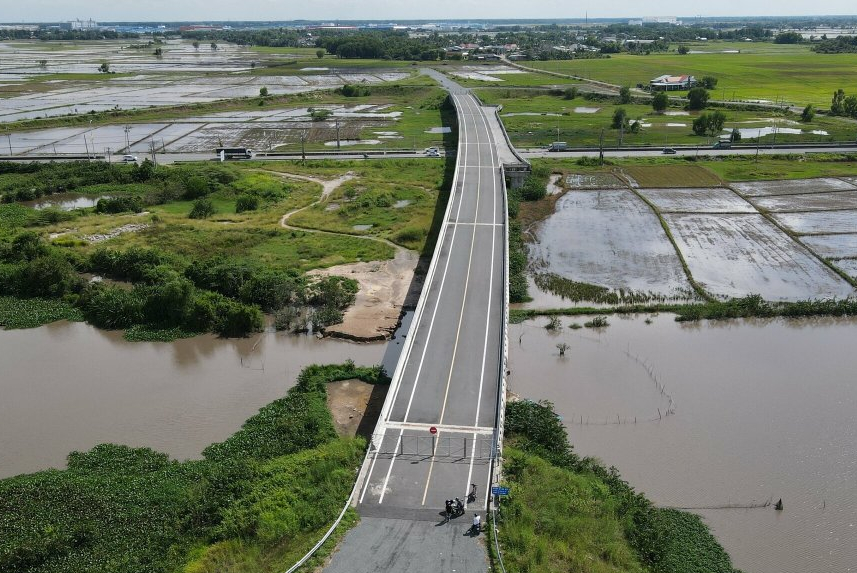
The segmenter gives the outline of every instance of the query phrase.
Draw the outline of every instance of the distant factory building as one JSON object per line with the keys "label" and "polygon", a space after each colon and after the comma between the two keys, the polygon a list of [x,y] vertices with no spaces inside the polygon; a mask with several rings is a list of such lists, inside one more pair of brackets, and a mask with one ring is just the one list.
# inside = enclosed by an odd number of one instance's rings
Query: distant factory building
{"label": "distant factory building", "polygon": [[649,81],[649,86],[651,91],[674,91],[687,90],[695,86],[697,82],[694,76],[685,75],[677,76],[663,75]]}

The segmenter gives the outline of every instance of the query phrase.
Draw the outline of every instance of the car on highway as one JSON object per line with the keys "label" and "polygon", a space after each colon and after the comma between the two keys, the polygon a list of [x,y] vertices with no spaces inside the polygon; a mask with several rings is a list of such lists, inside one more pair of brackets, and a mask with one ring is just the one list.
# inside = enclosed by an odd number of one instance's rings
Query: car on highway
{"label": "car on highway", "polygon": [[663,154],[676,154],[677,152],[675,149],[666,147],[668,148],[664,148],[662,151]]}
{"label": "car on highway", "polygon": [[127,155],[123,155],[122,161],[126,163],[134,163],[138,162],[138,160],[137,156],[126,154]]}
{"label": "car on highway", "polygon": [[436,149],[432,151],[427,151],[426,154],[427,157],[439,157],[441,156],[438,150]]}
{"label": "car on highway", "polygon": [[424,153],[428,155],[434,153],[439,153],[439,151],[437,147],[429,147],[424,150]]}

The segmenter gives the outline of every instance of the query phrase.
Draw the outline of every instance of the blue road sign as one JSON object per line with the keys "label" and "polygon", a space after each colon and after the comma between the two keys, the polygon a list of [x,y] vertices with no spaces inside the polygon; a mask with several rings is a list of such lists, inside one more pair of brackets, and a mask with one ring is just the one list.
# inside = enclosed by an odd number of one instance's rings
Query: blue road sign
{"label": "blue road sign", "polygon": [[498,495],[505,496],[509,494],[509,488],[507,487],[493,486],[491,490],[492,494],[493,495],[497,496]]}

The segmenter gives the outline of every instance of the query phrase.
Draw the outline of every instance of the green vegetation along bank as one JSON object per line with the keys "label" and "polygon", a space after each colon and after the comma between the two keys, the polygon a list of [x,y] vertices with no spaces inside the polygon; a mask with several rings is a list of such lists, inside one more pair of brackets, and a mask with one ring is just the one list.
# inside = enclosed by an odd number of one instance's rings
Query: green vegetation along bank
{"label": "green vegetation along bank", "polygon": [[510,572],[544,572],[587,571],[593,573],[622,571],[660,573],[735,573],[729,557],[698,516],[675,510],[658,508],[621,478],[616,468],[606,468],[594,459],[580,457],[574,453],[562,424],[549,403],[520,401],[507,404],[505,428],[504,475],[510,487],[510,494],[500,512],[498,536],[506,569]]}
{"label": "green vegetation along bank", "polygon": [[[354,472],[362,458],[366,442],[359,438],[338,438],[326,402],[326,382],[356,378],[374,384],[388,381],[380,367],[368,368],[347,364],[308,367],[299,375],[297,384],[285,397],[264,407],[231,437],[206,449],[201,460],[178,462],[152,450],[103,443],[87,452],[71,452],[66,470],[50,470],[0,480],[0,573],[175,573],[256,572],[285,570],[311,548],[338,515],[353,486]],[[342,528],[354,523],[357,515],[349,513]]]}
{"label": "green vegetation along bank", "polygon": [[[127,329],[128,338],[164,340],[208,330],[226,336],[239,336],[261,329],[265,312],[288,318],[276,323],[289,331],[340,323],[343,311],[353,303],[358,286],[354,280],[335,276],[322,278],[307,274],[310,270],[361,261],[383,261],[395,256],[395,244],[424,253],[433,249],[438,203],[443,200],[450,169],[442,162],[393,160],[366,162],[313,162],[307,165],[208,164],[156,167],[147,161],[138,166],[85,163],[0,165],[0,296],[30,300],[7,305],[0,315],[0,325],[8,328],[37,325],[61,318],[84,319],[102,328]],[[63,211],[62,207],[33,208],[33,201],[58,203],[70,197],[85,197],[97,204],[93,207]],[[322,184],[346,176],[351,178],[328,196],[322,195]],[[286,227],[283,221],[287,213],[296,214]],[[91,274],[110,280],[90,282]],[[366,225],[355,229],[352,219]]]}

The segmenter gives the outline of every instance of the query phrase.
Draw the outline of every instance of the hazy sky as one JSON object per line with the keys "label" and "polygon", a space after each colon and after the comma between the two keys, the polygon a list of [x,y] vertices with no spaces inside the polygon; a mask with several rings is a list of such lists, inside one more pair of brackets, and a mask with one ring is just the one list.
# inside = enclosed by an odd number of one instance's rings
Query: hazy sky
{"label": "hazy sky", "polygon": [[768,0],[721,0],[704,4],[678,0],[663,0],[653,3],[630,0],[313,0],[252,0],[248,2],[224,0],[0,0],[0,21],[9,22],[36,21],[63,21],[77,18],[110,21],[124,20],[145,21],[260,20],[326,19],[427,19],[496,18],[582,18],[588,10],[589,17],[614,17],[722,15],[775,15],[854,14],[857,10],[854,0],[781,0],[772,3]]}

